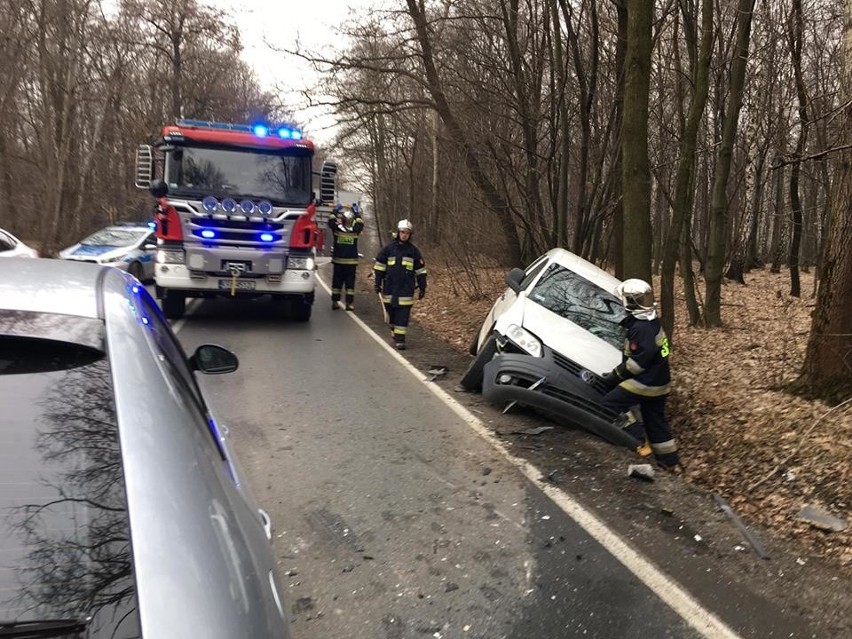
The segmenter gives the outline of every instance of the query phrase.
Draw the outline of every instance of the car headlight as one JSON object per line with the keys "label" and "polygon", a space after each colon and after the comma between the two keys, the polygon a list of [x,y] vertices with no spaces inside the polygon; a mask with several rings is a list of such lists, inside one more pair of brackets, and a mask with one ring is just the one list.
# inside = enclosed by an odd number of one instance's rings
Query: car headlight
{"label": "car headlight", "polygon": [[314,261],[312,257],[290,257],[288,260],[288,267],[292,269],[305,270],[314,270]]}
{"label": "car headlight", "polygon": [[535,357],[542,357],[542,345],[540,340],[527,330],[520,326],[513,324],[509,326],[506,334],[507,338],[524,351]]}

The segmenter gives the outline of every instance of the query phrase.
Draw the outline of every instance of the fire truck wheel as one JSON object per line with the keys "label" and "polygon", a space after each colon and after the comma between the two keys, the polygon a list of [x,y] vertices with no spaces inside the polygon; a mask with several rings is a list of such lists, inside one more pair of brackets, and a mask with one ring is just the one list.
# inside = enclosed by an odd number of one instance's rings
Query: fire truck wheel
{"label": "fire truck wheel", "polygon": [[184,294],[171,291],[166,291],[161,303],[164,315],[169,319],[179,319],[184,315],[186,306],[186,299]]}

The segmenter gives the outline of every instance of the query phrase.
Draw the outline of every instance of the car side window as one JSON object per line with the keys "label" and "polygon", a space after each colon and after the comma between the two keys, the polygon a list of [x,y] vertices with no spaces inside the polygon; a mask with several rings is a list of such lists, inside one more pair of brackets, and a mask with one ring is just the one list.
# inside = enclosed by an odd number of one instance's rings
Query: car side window
{"label": "car side window", "polygon": [[526,289],[542,270],[547,262],[546,256],[543,256],[536,261],[525,270],[526,274],[521,283],[521,288],[522,290]]}

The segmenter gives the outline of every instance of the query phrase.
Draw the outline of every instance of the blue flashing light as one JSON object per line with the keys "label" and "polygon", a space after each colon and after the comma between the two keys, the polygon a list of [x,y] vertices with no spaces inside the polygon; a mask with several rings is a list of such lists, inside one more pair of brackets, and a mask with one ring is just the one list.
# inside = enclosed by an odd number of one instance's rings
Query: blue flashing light
{"label": "blue flashing light", "polygon": [[278,129],[278,136],[283,139],[287,139],[291,138],[293,132],[289,129],[285,127],[282,127]]}
{"label": "blue flashing light", "polygon": [[257,124],[253,126],[253,133],[258,137],[266,137],[269,132],[269,127],[263,124]]}
{"label": "blue flashing light", "polygon": [[295,130],[294,129],[291,133],[291,138],[295,140],[301,140],[303,136],[301,131]]}
{"label": "blue flashing light", "polygon": [[147,227],[152,231],[156,231],[157,227],[157,223],[154,221],[148,221],[147,223]]}
{"label": "blue flashing light", "polygon": [[208,229],[203,229],[201,232],[201,236],[206,239],[213,239],[217,236],[216,235],[215,231]]}
{"label": "blue flashing light", "polygon": [[275,237],[272,233],[265,232],[260,234],[260,237],[261,241],[266,242],[270,242],[274,241]]}
{"label": "blue flashing light", "polygon": [[202,201],[202,206],[206,212],[211,213],[215,212],[218,207],[218,202],[215,197],[211,196],[206,196]]}

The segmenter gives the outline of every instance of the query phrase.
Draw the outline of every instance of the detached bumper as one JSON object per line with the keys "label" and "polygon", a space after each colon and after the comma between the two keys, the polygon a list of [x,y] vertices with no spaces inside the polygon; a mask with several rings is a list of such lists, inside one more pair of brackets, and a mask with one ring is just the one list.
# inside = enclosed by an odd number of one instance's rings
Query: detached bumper
{"label": "detached bumper", "polygon": [[[234,292],[236,296],[265,294],[280,295],[305,295],[314,292],[316,280],[316,272],[312,270],[299,270],[289,269],[274,277],[264,276],[258,277],[244,276],[236,278]],[[231,295],[231,278],[227,275],[192,272],[184,265],[176,264],[156,264],[155,269],[155,283],[161,289],[203,293],[219,293],[223,295]]]}
{"label": "detached bumper", "polygon": [[568,425],[581,427],[616,445],[620,445],[635,450],[641,443],[623,430],[612,424],[619,415],[600,404],[604,388],[599,378],[594,373],[547,349],[544,357],[534,357],[525,354],[505,353],[495,356],[484,368],[482,397],[491,402],[498,403],[514,402],[531,407],[545,413],[555,421]]}

